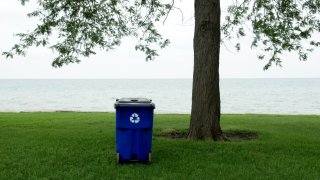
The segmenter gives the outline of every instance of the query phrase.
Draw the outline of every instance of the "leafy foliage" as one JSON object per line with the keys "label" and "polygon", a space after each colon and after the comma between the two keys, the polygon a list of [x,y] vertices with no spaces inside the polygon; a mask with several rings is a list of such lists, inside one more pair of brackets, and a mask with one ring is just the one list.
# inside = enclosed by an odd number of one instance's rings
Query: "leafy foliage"
{"label": "leafy foliage", "polygon": [[[80,62],[79,56],[87,57],[95,53],[94,49],[98,47],[103,50],[107,51],[121,44],[121,39],[128,36],[136,37],[137,43],[134,49],[144,52],[146,56],[146,60],[153,60],[157,54],[157,49],[166,47],[170,43],[168,39],[164,39],[154,26],[157,21],[165,21],[174,4],[174,0],[169,3],[161,3],[161,0],[68,0],[61,1],[56,0],[38,0],[39,8],[27,15],[30,17],[39,18],[39,25],[30,33],[20,33],[16,35],[20,38],[20,43],[14,45],[10,51],[2,53],[8,58],[17,55],[25,55],[28,48],[32,46],[48,46],[59,54],[54,60],[52,64],[55,67],[60,67],[65,64]],[[262,53],[258,55],[258,59],[269,59],[264,68],[266,70],[273,64],[281,66],[281,62],[280,55],[285,51],[297,51],[300,60],[307,60],[309,52],[320,46],[320,41],[312,39],[315,32],[320,32],[320,0],[234,0],[234,4],[228,7],[228,15],[225,22],[221,28],[223,35],[223,39],[241,38],[248,35],[252,35],[253,39],[251,47],[261,49]],[[58,41],[53,43],[51,37],[57,31]],[[235,49],[240,50],[240,43],[236,43]],[[23,6],[29,0],[20,0]]]}
{"label": "leafy foliage", "polygon": [[[14,45],[10,51],[2,53],[8,58],[17,55],[25,55],[28,48],[32,46],[49,46],[53,51],[58,52],[58,56],[54,60],[52,64],[55,67],[60,67],[65,64],[81,62],[78,56],[87,57],[95,53],[94,49],[98,47],[103,50],[107,51],[115,47],[120,45],[122,37],[134,36],[138,42],[134,49],[144,52],[146,56],[146,60],[153,60],[157,54],[157,49],[166,47],[169,43],[169,40],[162,37],[155,27],[155,22],[165,20],[172,7],[173,2],[166,4],[159,0],[73,0],[49,0],[38,0],[39,8],[27,15],[39,19],[39,23],[35,29],[29,33],[20,33],[16,35],[20,38],[20,43]],[[49,38],[55,35],[57,33],[58,40],[52,44],[53,38]],[[23,6],[29,0],[20,0]]]}
{"label": "leafy foliage", "polygon": [[[279,56],[285,51],[297,51],[300,60],[307,60],[309,52],[313,51],[314,47],[320,47],[320,41],[312,39],[315,32],[320,32],[320,0],[242,0],[241,2],[235,1],[233,5],[229,6],[228,10],[229,14],[226,18],[225,24],[221,27],[223,32],[224,38],[229,39],[233,37],[239,38],[247,35],[249,30],[253,36],[252,47],[255,48],[259,48],[264,52],[257,57],[262,60],[268,58],[268,63],[263,67],[266,71],[273,63],[281,67],[281,61]],[[239,44],[235,47],[239,50],[240,48]],[[251,25],[251,27],[247,26],[248,21]]]}

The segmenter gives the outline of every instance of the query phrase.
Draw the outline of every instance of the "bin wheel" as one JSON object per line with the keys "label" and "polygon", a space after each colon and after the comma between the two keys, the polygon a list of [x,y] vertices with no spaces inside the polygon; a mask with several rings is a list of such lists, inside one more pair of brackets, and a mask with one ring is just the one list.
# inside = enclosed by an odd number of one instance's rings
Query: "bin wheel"
{"label": "bin wheel", "polygon": [[120,162],[120,154],[118,152],[116,155],[116,160],[119,165]]}
{"label": "bin wheel", "polygon": [[150,164],[151,160],[151,153],[148,153],[148,161]]}

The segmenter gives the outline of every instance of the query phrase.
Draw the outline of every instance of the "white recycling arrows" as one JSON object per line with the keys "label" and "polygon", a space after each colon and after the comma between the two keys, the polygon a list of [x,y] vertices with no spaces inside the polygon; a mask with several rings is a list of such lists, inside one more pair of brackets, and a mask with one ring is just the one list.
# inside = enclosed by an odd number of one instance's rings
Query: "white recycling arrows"
{"label": "white recycling arrows", "polygon": [[140,122],[140,118],[139,115],[140,114],[134,113],[130,116],[130,121],[131,123],[136,124]]}

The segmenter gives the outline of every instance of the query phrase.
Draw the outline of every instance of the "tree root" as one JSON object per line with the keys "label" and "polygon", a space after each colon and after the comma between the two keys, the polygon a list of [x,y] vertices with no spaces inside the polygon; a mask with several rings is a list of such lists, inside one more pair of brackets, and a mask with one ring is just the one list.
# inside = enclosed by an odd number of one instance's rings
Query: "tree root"
{"label": "tree root", "polygon": [[221,134],[217,135],[214,139],[216,141],[230,141],[227,137],[227,136],[223,134]]}

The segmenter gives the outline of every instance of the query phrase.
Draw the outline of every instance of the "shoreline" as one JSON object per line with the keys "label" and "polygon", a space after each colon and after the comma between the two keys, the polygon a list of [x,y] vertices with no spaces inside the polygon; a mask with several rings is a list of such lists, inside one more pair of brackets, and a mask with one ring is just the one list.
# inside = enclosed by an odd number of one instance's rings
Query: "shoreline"
{"label": "shoreline", "polygon": [[[0,113],[115,113],[115,111],[87,111],[69,110],[57,110],[33,111],[1,111],[0,109]],[[276,115],[283,116],[320,116],[320,114],[286,114],[268,113],[221,113],[221,115],[269,115],[278,116]],[[192,115],[189,113],[169,112],[156,112],[153,114],[160,115]]]}

